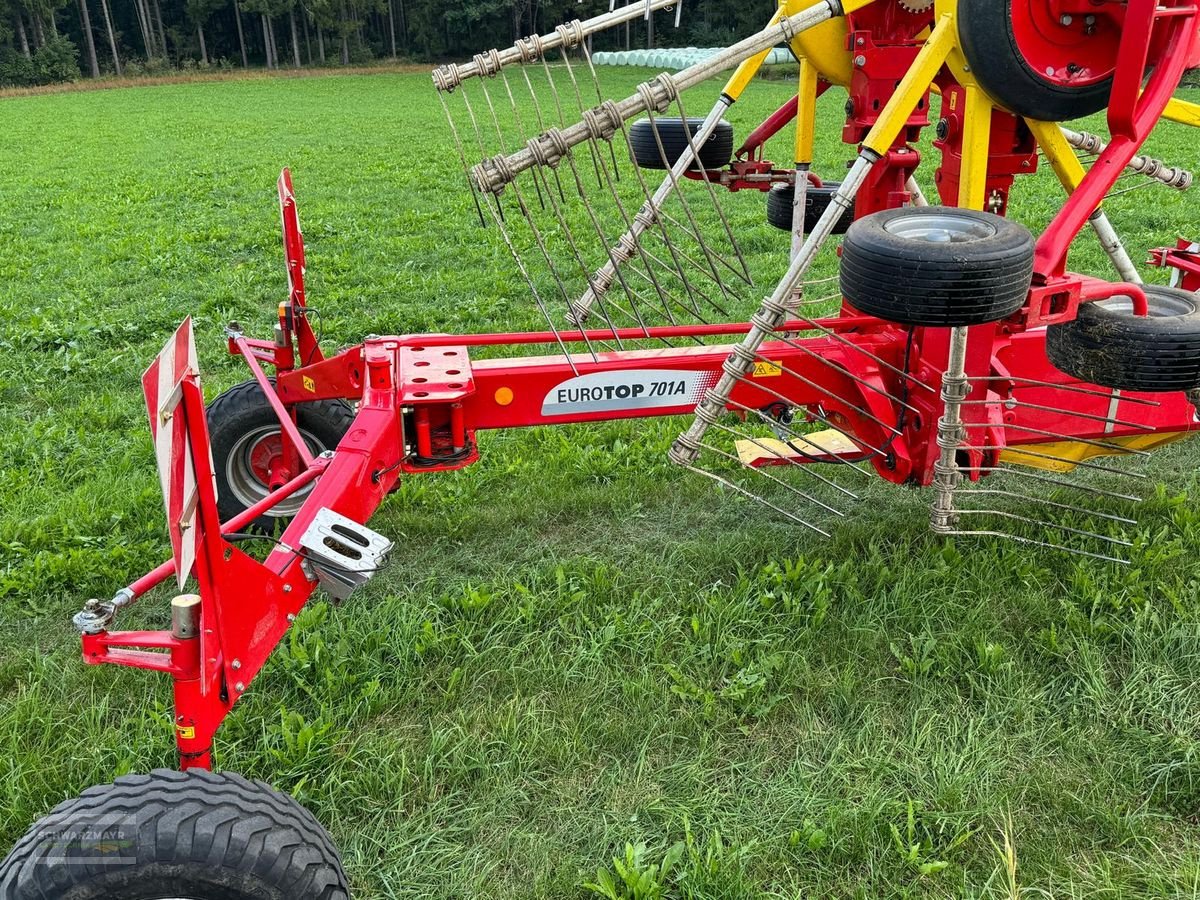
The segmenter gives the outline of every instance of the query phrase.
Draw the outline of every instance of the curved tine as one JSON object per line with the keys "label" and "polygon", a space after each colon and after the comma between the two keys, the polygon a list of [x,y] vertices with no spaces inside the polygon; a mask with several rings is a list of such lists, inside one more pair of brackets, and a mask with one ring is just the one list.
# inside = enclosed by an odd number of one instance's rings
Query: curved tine
{"label": "curved tine", "polygon": [[807,521],[791,513],[721,476],[693,465],[684,465],[685,469],[694,473],[702,475],[753,501],[773,510],[786,518],[827,538],[832,537],[829,533]]}
{"label": "curved tine", "polygon": [[481,226],[486,228],[486,223],[480,203],[479,194],[474,182],[470,175],[470,167],[466,159],[462,141],[457,126],[446,102],[442,92],[436,92],[451,130],[457,154],[461,162]]}
{"label": "curved tine", "polygon": [[1011,429],[1058,439],[1064,439],[1069,437],[1072,441],[1109,450],[1118,451],[1122,455],[1130,455],[1142,457],[1148,457],[1153,456],[1151,452],[1127,447],[1109,442],[1065,435],[1059,432],[1054,432],[1022,425],[1005,423],[1006,429]]}
{"label": "curved tine", "polygon": [[1130,495],[1121,494],[1087,485],[1080,484],[1053,478],[1028,471],[1019,471],[1004,467],[971,467],[969,471],[975,472],[1012,475],[1021,478],[1026,478],[1051,484],[1061,487],[1132,503],[1138,503],[1143,502],[1143,498]]}
{"label": "curved tine", "polygon": [[1060,530],[1072,534],[1119,546],[1132,547],[1132,542],[1127,540],[1104,535],[1056,523],[1043,521],[1000,510],[969,508],[965,509],[955,508],[955,515],[990,515],[1000,518],[1032,525],[1041,528]]}
{"label": "curved tine", "polygon": [[[568,242],[579,269],[586,281],[591,281],[591,268],[579,249],[574,233],[558,201],[549,190],[547,183],[547,191],[550,195],[550,202],[564,238]],[[609,324],[616,344],[620,348],[621,342],[604,302],[600,301],[600,313]],[[584,200],[583,204],[587,210],[593,226],[600,238],[602,244],[607,247],[602,230],[590,205]],[[636,310],[636,304],[622,277],[621,282],[625,288],[639,325],[645,331],[645,324]],[[567,156],[571,170],[575,177],[578,185],[580,178],[573,156],[573,152],[569,152]],[[537,171],[541,171],[544,178],[544,170],[535,170],[534,178],[536,183]],[[568,312],[570,309],[570,301],[568,297]]]}
{"label": "curved tine", "polygon": [[[797,314],[795,318],[810,325],[813,329],[834,340],[856,350],[907,381],[934,393],[934,388],[918,379],[913,375],[879,357],[840,334],[807,317]],[[914,408],[908,407],[911,411],[917,412]]]}
{"label": "curved tine", "polygon": [[[800,462],[784,454],[767,444],[762,443],[762,439],[739,431],[719,423],[714,423],[714,427],[738,439],[752,443],[764,452],[789,465],[794,466],[807,474],[856,501],[861,500],[859,496],[843,486],[822,475],[810,466]],[[817,463],[819,458],[807,454],[803,451],[796,449],[797,454],[808,459],[813,463]]]}
{"label": "curved tine", "polygon": [[1003,497],[1045,506],[1069,512],[1076,512],[1103,519],[1119,524],[1132,525],[1138,524],[1137,520],[1053,501],[1043,498],[1000,489],[986,488],[972,488],[958,491],[957,496],[962,497],[973,495],[986,495]]}
{"label": "curved tine", "polygon": [[492,215],[497,227],[501,234],[523,277],[529,286],[535,302],[545,319],[574,375],[579,375],[572,356],[561,336],[555,323],[555,318],[550,313],[513,242],[506,226],[491,204],[484,204]]}
{"label": "curved tine", "polygon": [[[521,211],[539,248],[548,268],[556,283],[563,298],[569,310],[570,294],[552,259],[541,233],[536,224],[528,208],[517,182],[513,181],[511,185]],[[594,361],[599,361],[596,352],[587,332],[581,332],[588,350]],[[557,336],[558,331],[555,325],[550,326]]]}
{"label": "curved tine", "polygon": [[[746,413],[755,415],[770,427],[784,430],[791,438],[811,445],[806,436],[783,423],[773,419],[761,410],[757,410],[730,399],[729,405]],[[850,460],[835,456],[831,458],[835,464],[844,465],[865,479],[872,480],[872,475],[857,466]],[[863,443],[869,450],[869,445],[856,439],[818,415],[813,415],[833,430],[857,444]],[[785,442],[799,455],[816,462],[826,462],[827,458],[811,455],[793,445],[790,440]],[[757,441],[757,438],[749,437],[748,439]]]}
{"label": "curved tine", "polygon": [[[968,377],[967,381],[974,382],[1009,381],[1015,382],[1014,390],[1020,389],[1022,385],[1041,387],[1109,399],[1112,395],[1113,389],[1100,390],[1017,376],[1009,374],[1004,376],[994,375]],[[1121,395],[1122,402],[1158,408],[1162,404],[1152,400]]]}
{"label": "curved tine", "polygon": [[[1146,427],[1142,424],[1136,423],[1118,419],[1110,416],[1102,416],[1081,412],[1074,410],[1033,403],[1015,398],[1003,401],[1008,408],[1018,406],[1043,411],[1054,412],[1091,421],[1103,423],[1112,423],[1113,425],[1141,430]],[[960,401],[964,405],[985,405],[997,401],[984,399]]]}
{"label": "curved tine", "polygon": [[[595,89],[598,103],[603,103],[604,99],[599,84],[599,79],[595,69],[590,48],[586,42],[582,45],[583,55],[588,67],[593,85]],[[611,139],[606,141],[610,151],[610,155],[614,172],[619,181],[619,170],[614,147]],[[681,9],[682,3],[679,4]]]}
{"label": "curved tine", "polygon": [[736,456],[711,445],[702,443],[703,449],[733,462],[755,475],[763,477],[777,484],[796,495],[836,516],[844,518],[846,514],[808,494],[785,481],[762,469],[747,469]]}
{"label": "curved tine", "polygon": [[[1014,447],[980,446],[961,445],[960,449],[971,450],[982,452],[1005,452],[1018,453],[1055,462],[1068,463],[1073,466],[1110,473],[1141,480],[1145,480],[1149,478],[1146,474],[1128,471],[1087,461],[1077,461],[1070,458],[1020,448],[1020,446]],[[1008,461],[1014,464],[1021,464],[1013,460]]]}
{"label": "curved tine", "polygon": [[[575,97],[578,110],[581,115],[585,112],[585,108],[577,80],[566,47],[561,49],[561,55],[570,79]],[[603,186],[599,167],[598,150],[595,140],[587,140],[594,167],[598,188]]]}
{"label": "curved tine", "polygon": [[997,531],[983,530],[949,530],[941,533],[953,536],[978,537],[988,537],[1014,541],[1020,543],[1068,553],[1122,565],[1130,565],[1130,561],[1120,558],[1074,548],[1062,545]]}
{"label": "curved tine", "polygon": [[[680,183],[672,167],[668,167],[666,178],[671,182],[671,191],[663,200],[661,206],[665,205],[670,196],[676,197],[692,227],[692,234],[708,264],[708,270],[704,274],[716,283],[727,302],[730,298],[728,291],[723,282],[713,260],[714,255],[703,237],[690,205],[680,188]],[[647,114],[661,159],[666,163],[667,155],[658,126],[657,118],[653,110],[648,110]],[[684,131],[688,132],[686,115],[680,105],[681,118],[685,124]],[[656,207],[654,211],[656,216],[661,211]],[[699,316],[699,309],[694,312]],[[679,97],[675,101],[679,105]],[[693,146],[689,138],[689,146]]]}
{"label": "curved tine", "polygon": [[[813,351],[802,343],[780,334],[776,339],[818,361],[842,373],[856,383],[874,393],[893,401],[914,414],[919,414],[918,410],[907,402],[883,389],[856,375],[844,367],[838,366],[829,360]],[[771,362],[760,354],[755,354],[761,361]],[[799,317],[799,321],[808,321],[803,317]],[[868,352],[867,356],[874,356]],[[786,367],[782,367],[787,371]]]}
{"label": "curved tine", "polygon": [[[731,247],[741,266],[741,278],[749,285],[753,285],[753,280],[747,264],[721,204],[717,200],[716,195],[706,169],[701,165],[697,165],[701,178],[705,185],[711,201],[721,221],[722,225]],[[685,126],[688,120],[681,93],[675,100],[682,119],[685,124],[684,133],[695,160],[699,163],[700,159],[690,128]]]}
{"label": "curved tine", "polygon": [[[784,395],[764,385],[752,381],[743,375],[739,375],[734,378],[738,382],[762,391],[789,405],[794,405],[792,400]],[[885,456],[887,452],[853,436],[847,435],[850,439],[864,446],[878,456]],[[831,428],[846,433],[827,418],[821,414],[806,410],[819,421]],[[821,389],[819,385],[813,384],[814,388],[841,402],[846,402],[844,399]],[[876,420],[876,424],[887,429],[886,424]],[[898,436],[902,433],[893,429],[888,429]],[[731,399],[726,402],[731,405],[738,405]],[[850,407],[861,413],[856,407]],[[870,418],[869,414],[863,413],[866,417]]]}

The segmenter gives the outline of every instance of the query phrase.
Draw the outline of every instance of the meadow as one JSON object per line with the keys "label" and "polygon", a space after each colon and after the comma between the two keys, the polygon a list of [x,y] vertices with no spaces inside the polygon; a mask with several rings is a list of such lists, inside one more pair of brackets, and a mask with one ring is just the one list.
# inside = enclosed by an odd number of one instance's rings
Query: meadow
{"label": "meadow", "polygon": [[[315,598],[218,736],[217,765],[267,780],[309,805],[336,838],[357,896],[462,898],[1143,897],[1200,896],[1200,515],[1194,502],[1196,450],[1185,442],[1153,460],[1157,488],[1142,509],[1130,566],[1111,566],[1008,542],[948,543],[928,533],[926,495],[882,485],[828,541],[796,530],[665,461],[682,421],[669,420],[486,434],[480,463],[460,473],[411,477],[371,523],[398,543],[390,566],[345,605]],[[224,352],[220,327],[231,319],[264,336],[285,289],[273,183],[282,164],[292,166],[308,248],[310,297],[330,349],[372,333],[505,330],[543,325],[501,240],[478,226],[441,110],[426,74],[379,74],[152,86],[0,99],[0,849],[56,802],[119,774],[174,764],[166,680],[146,673],[83,666],[70,617],[89,596],[106,597],[169,553],[138,376],[182,317],[193,316],[209,396],[246,377]],[[1200,228],[1194,200],[1159,189],[1114,198],[1109,213],[1135,256]],[[788,237],[766,226],[761,195],[737,193],[726,206],[755,267],[779,273]],[[1062,201],[1053,177],[1044,172],[1021,180],[1014,215],[1039,228]],[[786,81],[759,81],[731,116],[740,136],[791,94]],[[839,142],[841,101],[823,101],[820,160],[835,172],[849,154]],[[1174,164],[1200,164],[1192,133],[1164,124],[1151,150]],[[120,627],[164,627],[166,593],[131,608]],[[605,92],[623,96],[651,72],[607,70]],[[1102,255],[1084,238],[1073,261],[1080,270],[1106,274]]]}

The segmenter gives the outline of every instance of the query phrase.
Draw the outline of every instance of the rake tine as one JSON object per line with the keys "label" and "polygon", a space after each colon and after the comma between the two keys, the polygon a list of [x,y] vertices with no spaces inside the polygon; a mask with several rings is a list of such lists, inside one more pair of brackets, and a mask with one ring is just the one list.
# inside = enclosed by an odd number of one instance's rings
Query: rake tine
{"label": "rake tine", "polygon": [[[600,89],[598,76],[595,70],[591,52],[586,44],[582,47],[584,58],[590,72],[592,83],[595,88],[598,104],[603,104],[604,100]],[[617,180],[620,181],[620,175],[614,147],[611,138],[606,141],[609,150],[614,174]],[[682,2],[679,3],[679,10],[682,6]]]}
{"label": "rake tine", "polygon": [[[564,47],[561,55],[571,82],[576,100],[577,107],[580,114],[584,112],[585,108],[577,80],[567,51]],[[594,139],[587,142],[591,153],[598,187],[602,187],[598,158],[598,148]]]}
{"label": "rake tine", "polygon": [[[1112,390],[1096,390],[1075,385],[1069,385],[1011,375],[1003,376],[980,376],[967,378],[972,382],[1010,381],[1029,386],[1052,388],[1066,392],[1107,398],[1111,397]],[[1121,399],[1125,402],[1157,408],[1161,406],[1159,402],[1143,398],[1128,397],[1123,395]]]}
{"label": "rake tine", "polygon": [[[794,494],[834,515],[844,518],[845,513],[802,491],[794,486],[764,470],[750,470],[755,474],[766,478]],[[741,465],[741,461],[737,457],[711,445],[703,445],[706,450],[716,455]]]}
{"label": "rake tine", "polygon": [[727,488],[778,513],[788,519],[824,537],[829,538],[830,534],[817,526],[789,512],[723,477],[690,464],[685,464],[684,468],[694,473],[702,475],[715,481]]}
{"label": "rake tine", "polygon": [[1113,492],[1092,486],[1074,483],[1057,479],[1031,472],[1013,470],[1008,467],[972,467],[970,471],[974,472],[1012,475],[1019,478],[1026,478],[1051,484],[1060,487],[1071,489],[1129,503],[1140,503],[1142,498],[1135,496]]}
{"label": "rake tine", "polygon": [[1142,473],[1138,473],[1086,461],[1077,461],[1069,458],[1027,449],[1023,449],[1020,445],[1000,447],[996,446],[970,446],[964,445],[959,449],[972,450],[982,452],[1011,452],[1046,460],[1071,464],[1072,466],[1110,473],[1143,480],[1150,477]]}
{"label": "rake tine", "polygon": [[1109,450],[1116,451],[1123,455],[1131,455],[1149,458],[1152,454],[1148,451],[1140,450],[1104,441],[1064,435],[1059,433],[1017,424],[1006,424],[1006,428],[1012,429],[1062,440],[1068,439],[1072,441]]}
{"label": "rake tine", "polygon": [[457,154],[463,167],[466,179],[481,226],[486,228],[487,224],[480,204],[479,195],[473,180],[470,175],[470,168],[467,162],[460,135],[442,93],[438,91],[438,98],[451,130]]}
{"label": "rake tine", "polygon": [[[1121,420],[1111,416],[1100,416],[1068,409],[1055,407],[1018,400],[1012,398],[1002,401],[1006,408],[1020,407],[1058,413],[1097,422],[1142,430],[1145,426],[1141,424]],[[996,402],[986,399],[966,400],[960,401],[965,405],[984,405]]]}
{"label": "rake tine", "polygon": [[987,537],[1004,539],[1031,546],[1035,546],[1126,566],[1130,565],[1129,561],[1121,558],[1075,548],[1054,543],[1001,532],[985,530],[945,530],[938,533],[954,536],[965,537]]}
{"label": "rake tine", "polygon": [[955,510],[957,515],[990,515],[1000,518],[1032,525],[1040,528],[1053,529],[1123,547],[1133,547],[1132,542],[1056,523],[1039,520],[1001,510],[968,508]]}
{"label": "rake tine", "polygon": [[[717,200],[714,190],[706,169],[701,165],[697,165],[698,169],[711,201],[721,221],[725,233],[742,269],[742,278],[748,285],[753,285],[753,281],[750,271],[722,206]],[[684,133],[694,158],[699,162],[699,152],[689,128],[685,128]],[[682,93],[675,100],[683,121],[687,123],[687,116],[683,101]]]}
{"label": "rake tine", "polygon": [[[717,423],[714,427],[740,440],[748,441],[767,453],[785,463],[796,468],[856,501],[861,499],[858,495],[819,473],[809,466],[781,453],[776,449],[767,444],[763,443],[761,439]],[[806,453],[787,441],[787,445],[799,455],[814,463],[818,462],[818,458]]]}
{"label": "rake tine", "polygon": [[959,496],[978,495],[985,495],[998,496],[1058,509],[1069,512],[1081,513],[1125,525],[1137,525],[1137,520],[1095,510],[1078,507],[1042,498],[999,489],[987,488],[973,488],[961,492]]}
{"label": "rake tine", "polygon": [[[865,447],[877,456],[885,456],[887,452],[856,436],[851,436],[841,429],[821,413],[815,412],[810,409],[806,409],[806,413],[812,416],[818,421],[830,428],[838,431],[857,443]],[[774,397],[784,403],[791,404],[791,400],[784,395],[764,385],[753,382],[747,379],[744,374],[736,377],[737,382],[757,389]],[[735,401],[729,400],[728,405],[739,406]],[[845,402],[842,398],[834,397],[841,402]]]}

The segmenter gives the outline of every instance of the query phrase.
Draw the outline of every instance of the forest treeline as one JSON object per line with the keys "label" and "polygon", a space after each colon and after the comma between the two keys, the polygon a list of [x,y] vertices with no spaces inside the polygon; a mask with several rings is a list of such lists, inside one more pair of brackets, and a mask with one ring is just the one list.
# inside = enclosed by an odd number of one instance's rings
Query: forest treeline
{"label": "forest treeline", "polygon": [[[607,0],[469,0],[460,3],[431,0],[0,0],[0,85],[29,85],[113,75],[155,74],[180,69],[362,65],[381,58],[420,61],[460,59],[533,33],[548,33],[559,23],[605,12]],[[676,31],[674,10],[659,12],[648,22],[641,18],[595,38],[595,50],[631,47],[724,45],[764,25],[774,6],[771,0],[698,0],[685,4],[680,28]]]}

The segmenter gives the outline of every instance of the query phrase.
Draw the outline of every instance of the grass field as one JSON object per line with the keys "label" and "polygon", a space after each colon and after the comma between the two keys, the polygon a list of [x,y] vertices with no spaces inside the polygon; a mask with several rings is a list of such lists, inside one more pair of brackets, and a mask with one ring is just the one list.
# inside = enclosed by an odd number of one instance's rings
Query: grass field
{"label": "grass field", "polygon": [[[1183,444],[1154,463],[1164,486],[1144,509],[1132,566],[1119,569],[1011,544],[946,544],[928,534],[924,495],[882,487],[829,542],[809,538],[664,462],[678,420],[488,435],[480,464],[459,474],[411,478],[371,524],[399,542],[392,565],[346,605],[313,602],[219,735],[218,763],[294,792],[333,832],[359,897],[581,898],[615,858],[643,872],[670,860],[665,897],[1172,897],[1200,895],[1200,612],[1195,450]],[[209,395],[246,377],[223,352],[219,326],[232,318],[264,336],[284,286],[273,183],[281,164],[293,166],[309,248],[310,292],[330,347],[375,332],[493,330],[540,325],[516,271],[494,233],[475,228],[440,109],[424,75],[381,75],[160,86],[0,100],[0,772],[0,848],[57,801],[121,773],[174,764],[165,680],[143,673],[83,667],[69,617],[88,596],[107,597],[169,551],[137,377],[181,317],[194,315]],[[1116,198],[1110,213],[1136,256],[1200,225],[1194,199],[1154,190]],[[764,224],[760,197],[738,193],[728,205],[758,268],[779,273],[787,238]],[[1039,227],[1060,203],[1053,180],[1042,173],[1021,183],[1016,215]],[[740,135],[788,96],[787,83],[760,83],[733,118]],[[1165,125],[1153,149],[1176,165],[1200,163],[1193,133]],[[837,142],[840,100],[828,98],[821,157],[831,169],[847,156]],[[162,627],[164,596],[135,606],[121,627]],[[623,96],[645,72],[606,71],[605,89]],[[1105,275],[1101,256],[1084,240],[1075,265]]]}

